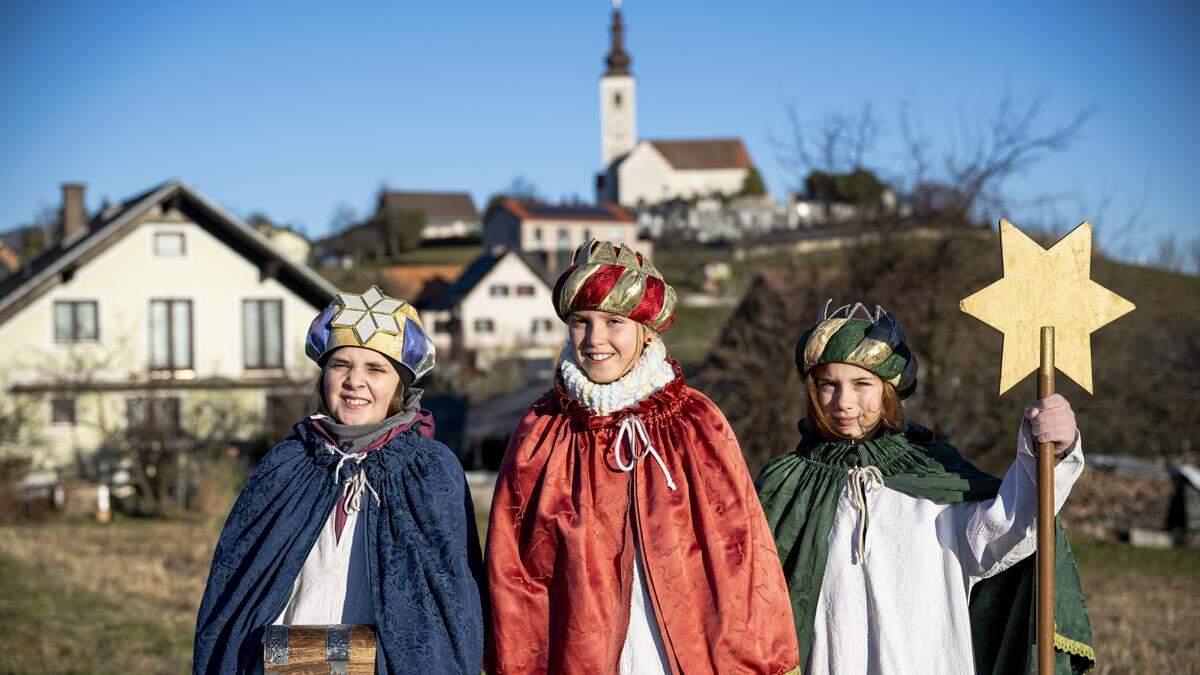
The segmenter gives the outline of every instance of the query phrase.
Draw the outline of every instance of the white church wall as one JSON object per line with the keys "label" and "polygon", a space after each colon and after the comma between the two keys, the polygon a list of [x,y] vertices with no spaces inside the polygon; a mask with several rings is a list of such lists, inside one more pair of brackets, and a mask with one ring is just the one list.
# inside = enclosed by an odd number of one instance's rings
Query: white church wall
{"label": "white church wall", "polygon": [[672,171],[671,176],[672,189],[675,197],[687,198],[719,194],[729,196],[735,195],[740,192],[748,170],[743,168],[733,168],[731,169],[717,169]]}
{"label": "white church wall", "polygon": [[618,168],[618,179],[619,203],[623,206],[632,206],[657,203],[672,198],[674,188],[672,176],[673,169],[656,149],[647,142],[640,142]]}

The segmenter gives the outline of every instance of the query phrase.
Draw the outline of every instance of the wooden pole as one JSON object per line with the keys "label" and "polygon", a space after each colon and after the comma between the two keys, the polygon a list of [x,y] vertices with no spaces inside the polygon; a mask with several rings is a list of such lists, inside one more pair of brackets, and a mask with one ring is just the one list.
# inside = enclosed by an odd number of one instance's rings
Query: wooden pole
{"label": "wooden pole", "polygon": [[[1038,443],[1037,470],[1038,508],[1037,523],[1037,627],[1038,671],[1040,675],[1054,675],[1054,562],[1055,558],[1054,513],[1054,443]],[[1038,377],[1038,400],[1043,399],[1055,393],[1054,368],[1055,347],[1053,326],[1042,326],[1040,337],[1040,365]]]}

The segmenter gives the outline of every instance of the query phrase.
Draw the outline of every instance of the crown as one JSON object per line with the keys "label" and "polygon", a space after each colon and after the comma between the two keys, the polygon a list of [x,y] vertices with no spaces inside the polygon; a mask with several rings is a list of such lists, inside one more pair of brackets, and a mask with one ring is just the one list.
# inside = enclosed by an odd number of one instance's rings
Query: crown
{"label": "crown", "polygon": [[614,246],[613,242],[588,239],[576,251],[573,263],[578,266],[611,264],[631,269],[662,280],[662,274],[649,262],[627,245]]}
{"label": "crown", "polygon": [[818,318],[818,324],[827,320],[836,318],[865,320],[872,324],[889,330],[896,334],[901,340],[905,340],[903,332],[895,318],[880,306],[876,305],[873,313],[861,302],[856,302],[852,305],[847,304],[830,311],[834,299],[829,298],[825,304]]}

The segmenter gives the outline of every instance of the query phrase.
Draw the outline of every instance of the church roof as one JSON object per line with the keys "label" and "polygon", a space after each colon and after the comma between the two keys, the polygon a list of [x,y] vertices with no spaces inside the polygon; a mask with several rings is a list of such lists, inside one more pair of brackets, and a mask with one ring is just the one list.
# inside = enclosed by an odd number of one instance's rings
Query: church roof
{"label": "church roof", "polygon": [[748,169],[752,167],[752,162],[748,153],[740,138],[721,138],[717,139],[673,140],[651,140],[647,141],[661,154],[672,167],[678,170],[693,170],[741,168]]}

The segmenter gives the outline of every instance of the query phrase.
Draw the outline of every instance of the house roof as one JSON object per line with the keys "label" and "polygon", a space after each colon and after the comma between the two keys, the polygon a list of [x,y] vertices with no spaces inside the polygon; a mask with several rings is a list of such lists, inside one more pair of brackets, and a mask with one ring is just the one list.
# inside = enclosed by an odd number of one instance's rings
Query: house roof
{"label": "house roof", "polygon": [[553,205],[531,200],[505,199],[499,205],[521,220],[542,220],[546,219],[565,220],[582,220],[632,223],[637,221],[633,215],[616,204],[606,203],[597,205],[577,204]]}
{"label": "house roof", "polygon": [[454,280],[460,276],[464,268],[462,265],[394,265],[378,268],[376,272],[386,293],[390,296],[403,299],[418,307],[427,304],[447,292]]}
{"label": "house roof", "polygon": [[537,279],[546,285],[548,290],[552,289],[557,280],[545,266],[539,257],[532,253],[508,249],[493,252],[486,252],[470,263],[450,287],[445,294],[428,302],[425,306],[432,309],[449,309],[456,305],[486,278],[499,263],[508,255],[514,255],[529,268]]}
{"label": "house roof", "polygon": [[290,287],[313,306],[322,307],[335,295],[336,288],[305,265],[291,261],[267,238],[184,181],[172,179],[107,209],[93,217],[82,235],[65,243],[59,242],[28,263],[20,272],[0,281],[0,324],[14,315],[17,310],[61,283],[64,278],[134,230],[143,221],[139,219],[156,206],[180,209],[200,225],[211,227],[221,240]]}
{"label": "house roof", "polygon": [[419,192],[385,191],[381,197],[380,208],[399,211],[418,211],[424,214],[427,222],[450,220],[477,220],[479,215],[471,197],[467,192]]}
{"label": "house roof", "polygon": [[674,169],[684,170],[726,169],[737,168],[748,169],[753,167],[750,156],[740,138],[718,138],[712,139],[678,140],[648,140],[647,142],[655,148]]}

